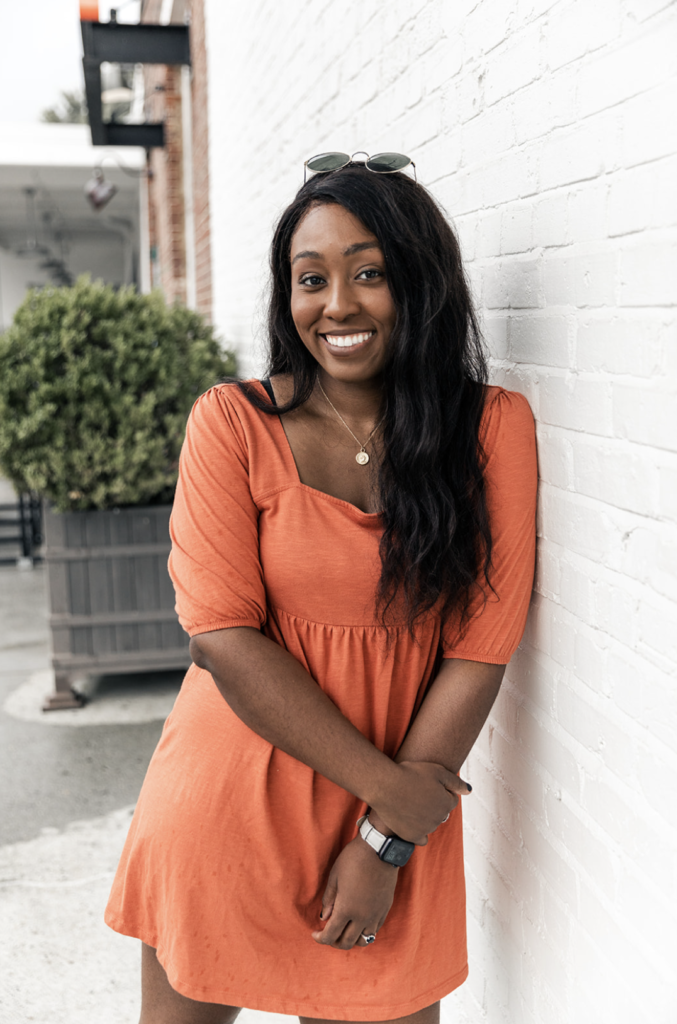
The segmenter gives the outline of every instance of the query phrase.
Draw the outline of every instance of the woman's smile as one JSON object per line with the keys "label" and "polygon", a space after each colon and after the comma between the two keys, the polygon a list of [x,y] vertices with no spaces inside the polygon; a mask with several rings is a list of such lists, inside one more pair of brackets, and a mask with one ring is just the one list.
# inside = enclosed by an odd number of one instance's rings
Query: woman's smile
{"label": "woman's smile", "polygon": [[355,351],[365,346],[370,340],[374,338],[377,332],[374,330],[367,330],[362,332],[345,334],[335,331],[328,333],[324,333],[320,335],[323,339],[327,347],[334,355],[345,356],[354,354]]}

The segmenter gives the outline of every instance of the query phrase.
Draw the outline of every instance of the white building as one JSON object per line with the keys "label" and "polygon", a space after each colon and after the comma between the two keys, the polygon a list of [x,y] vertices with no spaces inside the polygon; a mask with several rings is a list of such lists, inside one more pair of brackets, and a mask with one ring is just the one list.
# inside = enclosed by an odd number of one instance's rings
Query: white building
{"label": "white building", "polygon": [[401,151],[415,159],[419,178],[442,201],[459,234],[491,352],[493,380],[525,393],[537,418],[541,477],[538,572],[527,634],[468,770],[476,789],[465,805],[471,966],[469,981],[443,1004],[447,1024],[673,1024],[677,1019],[677,381],[677,5],[669,0],[407,0],[253,0],[245,5],[204,0],[209,90],[209,159],[213,316],[221,335],[238,349],[244,373],[261,373],[258,331],[273,222],[303,180],[303,160],[322,151]]}
{"label": "white building", "polygon": [[[8,327],[28,287],[53,281],[58,284],[85,272],[115,285],[136,283],[145,290],[148,286],[147,216],[141,214],[141,202],[145,192],[145,180],[140,176],[145,165],[145,151],[135,148],[116,149],[92,147],[87,124],[0,124],[0,331]],[[115,195],[101,210],[94,210],[85,196],[84,187],[96,166],[102,166],[106,179],[118,187]]]}

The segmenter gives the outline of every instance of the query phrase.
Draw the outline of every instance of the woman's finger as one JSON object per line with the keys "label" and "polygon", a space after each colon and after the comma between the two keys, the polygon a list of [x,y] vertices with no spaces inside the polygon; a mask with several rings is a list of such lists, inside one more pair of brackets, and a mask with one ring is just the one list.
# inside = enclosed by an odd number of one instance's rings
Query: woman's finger
{"label": "woman's finger", "polygon": [[377,925],[372,927],[370,926],[363,926],[360,935],[357,940],[356,945],[362,948],[373,945],[383,922],[381,922]]}
{"label": "woman's finger", "polygon": [[337,893],[337,882],[332,872],[322,898],[322,909],[320,915],[320,920],[327,921],[330,917],[332,913]]}
{"label": "woman's finger", "polygon": [[361,921],[351,920],[341,936],[339,942],[335,944],[337,948],[348,950],[354,947],[363,948],[371,944],[365,940],[364,935],[376,934],[376,929],[366,925]]}
{"label": "woman's finger", "polygon": [[446,772],[443,781],[443,785],[448,791],[460,796],[468,795],[472,790],[471,785],[460,778],[461,777],[450,772]]}
{"label": "woman's finger", "polygon": [[334,910],[327,924],[323,929],[312,932],[312,938],[320,944],[329,945],[335,945],[340,939],[345,929],[350,923],[350,918],[338,911]]}

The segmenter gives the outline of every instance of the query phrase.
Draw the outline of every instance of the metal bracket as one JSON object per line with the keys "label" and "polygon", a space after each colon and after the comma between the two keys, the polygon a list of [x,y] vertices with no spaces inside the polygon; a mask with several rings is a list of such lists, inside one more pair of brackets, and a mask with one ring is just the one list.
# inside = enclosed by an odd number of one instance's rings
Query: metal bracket
{"label": "metal bracket", "polygon": [[93,145],[140,146],[147,149],[164,146],[164,126],[163,122],[132,125],[103,122],[100,66],[103,61],[118,63],[178,64],[191,65],[189,27],[181,25],[136,25],[80,21],[84,50],[83,65],[88,113]]}

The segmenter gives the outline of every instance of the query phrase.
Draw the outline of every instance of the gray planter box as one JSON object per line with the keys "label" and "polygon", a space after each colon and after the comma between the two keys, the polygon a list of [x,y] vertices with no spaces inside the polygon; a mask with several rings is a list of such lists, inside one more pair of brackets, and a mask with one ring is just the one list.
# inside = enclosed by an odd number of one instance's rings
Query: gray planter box
{"label": "gray planter box", "polygon": [[166,568],[170,545],[168,526],[171,506],[163,505],[96,511],[58,513],[45,508],[44,526],[52,647],[52,664],[55,674],[56,689],[45,705],[45,710],[82,706],[82,698],[71,689],[74,677],[89,673],[121,673],[186,668],[192,663],[188,652],[188,638],[179,623],[174,608],[174,591]]}

